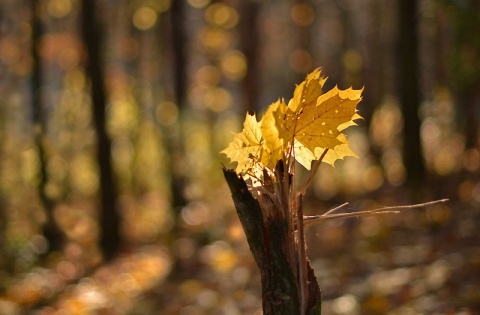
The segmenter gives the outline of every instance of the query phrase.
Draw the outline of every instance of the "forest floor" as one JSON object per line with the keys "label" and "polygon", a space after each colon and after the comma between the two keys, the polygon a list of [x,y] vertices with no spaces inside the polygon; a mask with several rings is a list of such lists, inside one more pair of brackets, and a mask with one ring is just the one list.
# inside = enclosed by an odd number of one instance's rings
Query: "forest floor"
{"label": "forest floor", "polygon": [[[430,192],[432,199],[449,198],[449,202],[424,209],[416,209],[394,214],[330,221],[307,230],[308,254],[322,290],[323,314],[342,314],[346,315],[365,314],[373,315],[436,314],[456,314],[463,315],[480,314],[480,209],[480,184],[474,179],[441,179],[435,184],[436,192]],[[150,292],[145,298],[153,302],[151,312],[157,314],[261,314],[260,280],[258,270],[249,254],[244,242],[220,241],[198,248],[196,258],[188,262],[187,272],[179,273]],[[363,196],[351,203],[349,211],[361,210],[381,206],[410,204],[411,193],[401,188],[391,188],[379,191],[369,196]],[[312,213],[318,213],[319,200],[306,200],[306,208]],[[344,202],[339,200],[337,205]]]}
{"label": "forest floor", "polygon": [[[450,202],[425,209],[409,210],[396,214],[330,221],[307,230],[308,254],[322,290],[323,313],[344,315],[367,314],[459,314],[463,315],[480,314],[480,185],[476,179],[443,180],[436,192],[431,194],[432,199],[450,198]],[[96,268],[89,273],[76,278],[72,273],[76,269],[75,262],[65,260],[54,269],[36,268],[9,287],[5,295],[0,298],[0,314],[12,315],[27,314],[43,315],[50,314],[129,314],[136,315],[161,314],[261,314],[261,292],[259,272],[253,260],[227,190],[223,189],[221,202],[206,204],[213,209],[227,205],[232,210],[215,222],[218,228],[184,232],[168,245],[147,245],[124,253],[114,261]],[[410,193],[400,188],[388,188],[367,196],[357,197],[350,205],[349,212],[383,206],[410,204]],[[324,209],[344,202],[343,197],[325,203],[311,198],[305,201],[306,213],[318,213],[319,202]]]}

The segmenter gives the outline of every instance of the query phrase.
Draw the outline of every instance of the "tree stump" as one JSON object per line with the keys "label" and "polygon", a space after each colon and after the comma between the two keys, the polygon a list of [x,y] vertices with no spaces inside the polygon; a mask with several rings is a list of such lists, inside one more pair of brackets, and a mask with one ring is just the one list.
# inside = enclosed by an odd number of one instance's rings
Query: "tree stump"
{"label": "tree stump", "polygon": [[[260,270],[262,286],[262,303],[264,315],[276,314],[300,315],[305,314],[321,314],[321,299],[320,290],[316,278],[307,258],[303,257],[306,264],[306,274],[303,280],[299,272],[300,259],[293,259],[289,249],[293,247],[288,243],[294,241],[288,229],[288,222],[280,216],[266,215],[265,208],[268,202],[260,204],[248,189],[246,182],[233,170],[224,168],[223,172],[230,189],[236,210],[246,235],[249,246],[255,260]],[[273,209],[279,212],[284,209]],[[269,207],[276,207],[273,203]]]}

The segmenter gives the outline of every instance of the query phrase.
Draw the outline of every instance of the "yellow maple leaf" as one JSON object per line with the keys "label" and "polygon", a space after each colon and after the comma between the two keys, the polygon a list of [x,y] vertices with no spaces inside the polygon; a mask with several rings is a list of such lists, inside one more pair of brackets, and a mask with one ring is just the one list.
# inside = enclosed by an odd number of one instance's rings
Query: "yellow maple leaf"
{"label": "yellow maple leaf", "polygon": [[294,135],[296,140],[298,141],[311,151],[314,152],[317,147],[332,149],[343,143],[338,139],[341,131],[352,124],[352,118],[356,118],[356,106],[360,100],[360,96],[361,90],[348,89],[343,91],[338,89],[338,87],[334,87],[333,89],[321,95],[317,98],[316,103],[310,103],[306,104],[297,112],[287,113],[287,116],[285,125],[287,130]]}
{"label": "yellow maple leaf", "polygon": [[[322,161],[333,166],[336,160],[342,159],[347,156],[357,157],[357,155],[350,149],[348,140],[344,134],[340,134],[338,138],[341,144],[337,145],[333,150],[328,150]],[[311,168],[312,161],[318,160],[323,153],[326,148],[316,147],[314,153],[297,141],[295,144],[295,159],[303,166],[308,170],[312,169]]]}
{"label": "yellow maple leaf", "polygon": [[282,126],[287,108],[285,101],[281,99],[269,106],[261,121],[261,132],[265,142],[262,152],[261,161],[268,169],[273,169],[278,161],[285,158],[285,153],[287,141],[285,141],[286,135],[284,134],[285,130]]}
{"label": "yellow maple leaf", "polygon": [[289,109],[294,112],[300,110],[304,106],[314,103],[316,103],[318,97],[322,94],[322,90],[323,86],[327,79],[327,78],[321,76],[321,68],[314,69],[314,71],[307,75],[306,79],[295,88],[293,97],[290,101],[288,105]]}
{"label": "yellow maple leaf", "polygon": [[255,114],[251,115],[247,113],[242,132],[234,135],[234,140],[230,143],[228,147],[220,152],[225,154],[230,158],[232,162],[237,162],[236,173],[246,173],[253,170],[260,159],[260,155],[262,146],[262,136],[260,128],[260,124],[257,120]]}
{"label": "yellow maple leaf", "polygon": [[266,169],[273,170],[278,160],[289,161],[292,156],[302,165],[310,169],[312,161],[320,159],[324,151],[328,149],[322,161],[333,165],[336,160],[342,159],[346,156],[356,156],[350,149],[346,136],[341,132],[350,126],[356,125],[355,120],[362,117],[356,113],[356,107],[360,100],[363,89],[357,90],[350,88],[346,90],[341,90],[336,87],[322,95],[322,89],[326,80],[321,74],[321,69],[319,68],[308,74],[304,81],[295,88],[294,95],[287,105],[283,99],[276,101],[270,105],[261,121],[257,122],[255,115],[246,115],[243,132],[235,135],[234,141],[223,151],[234,162],[238,162],[236,170],[239,173],[261,177],[262,172]]}

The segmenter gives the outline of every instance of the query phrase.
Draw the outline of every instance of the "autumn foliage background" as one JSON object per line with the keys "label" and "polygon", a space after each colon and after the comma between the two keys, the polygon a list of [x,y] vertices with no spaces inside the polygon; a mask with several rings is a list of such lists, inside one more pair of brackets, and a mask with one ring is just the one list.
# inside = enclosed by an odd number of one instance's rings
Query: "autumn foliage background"
{"label": "autumn foliage background", "polygon": [[[288,100],[306,74],[319,66],[328,78],[326,87],[365,89],[358,109],[364,120],[347,132],[352,150],[360,157],[321,166],[305,200],[305,212],[314,215],[348,201],[350,211],[448,198],[450,203],[394,215],[332,221],[307,230],[308,253],[322,289],[324,314],[476,314],[480,309],[480,232],[480,153],[479,149],[480,71],[480,9],[478,1],[432,0],[410,1],[398,0],[249,1],[169,0],[96,1],[64,0],[0,1],[0,314],[55,314],[60,311],[75,314],[255,314],[261,310],[258,272],[251,256],[221,172],[222,163],[228,166],[228,159],[220,153],[240,130],[247,110],[263,114],[268,105],[283,97]],[[103,89],[105,110],[92,86]],[[99,63],[92,66],[96,51],[100,53]]]}

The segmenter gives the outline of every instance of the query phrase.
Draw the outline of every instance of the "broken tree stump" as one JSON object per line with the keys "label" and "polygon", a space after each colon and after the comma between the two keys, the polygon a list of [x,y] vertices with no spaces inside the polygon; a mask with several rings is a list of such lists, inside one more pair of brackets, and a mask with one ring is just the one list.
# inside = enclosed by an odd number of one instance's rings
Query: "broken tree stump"
{"label": "broken tree stump", "polygon": [[[284,217],[267,215],[257,199],[250,192],[245,181],[233,170],[223,168],[223,172],[230,189],[236,210],[245,233],[252,254],[260,270],[262,287],[262,301],[263,313],[267,315],[288,314],[288,315],[321,314],[321,299],[320,290],[316,278],[307,258],[305,256],[306,266],[306,274],[303,280],[299,276],[299,259],[293,259],[289,249],[293,248],[291,242],[295,241],[288,229],[288,223]],[[268,203],[262,202],[263,208]],[[276,207],[273,202],[269,207]],[[279,212],[284,209],[273,209]],[[302,286],[307,290],[302,290]]]}

